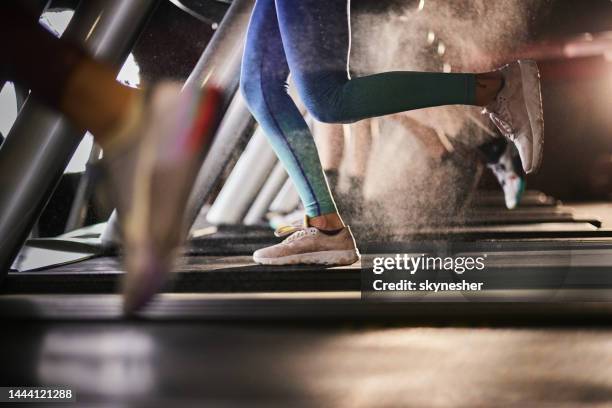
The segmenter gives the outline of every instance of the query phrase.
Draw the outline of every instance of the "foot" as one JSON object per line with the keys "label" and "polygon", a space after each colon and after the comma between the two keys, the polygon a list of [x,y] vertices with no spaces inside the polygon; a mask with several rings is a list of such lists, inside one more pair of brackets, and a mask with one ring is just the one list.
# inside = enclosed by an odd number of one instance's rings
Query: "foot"
{"label": "foot", "polygon": [[294,226],[284,227],[276,231],[275,235],[287,238],[279,244],[255,251],[253,258],[256,263],[264,265],[279,265],[310,264],[335,266],[350,265],[358,261],[360,256],[353,237],[349,227],[345,227],[331,234],[309,226],[306,218],[304,226],[298,227]]}
{"label": "foot", "polygon": [[530,173],[537,170],[541,164],[544,136],[543,132],[544,124],[538,65],[533,61],[522,60],[510,64],[500,69],[505,84],[494,101],[485,108],[483,113],[487,114],[503,135],[515,144],[519,153],[524,171]]}
{"label": "foot", "polygon": [[130,135],[124,137],[126,142],[105,151],[104,161],[117,205],[124,239],[124,261],[127,274],[123,280],[124,310],[131,314],[146,304],[163,285],[174,264],[177,252],[185,237],[186,228],[184,216],[187,200],[216,125],[220,94],[215,90],[184,89],[181,93],[181,85],[173,83],[160,83],[151,90],[148,98],[144,101],[139,118],[129,130]]}
{"label": "foot", "polygon": [[487,164],[494,174],[503,190],[504,194],[506,207],[513,210],[519,203],[525,188],[525,182],[524,173],[521,167],[521,162],[515,149],[512,144],[507,144],[506,149],[499,158],[497,162]]}

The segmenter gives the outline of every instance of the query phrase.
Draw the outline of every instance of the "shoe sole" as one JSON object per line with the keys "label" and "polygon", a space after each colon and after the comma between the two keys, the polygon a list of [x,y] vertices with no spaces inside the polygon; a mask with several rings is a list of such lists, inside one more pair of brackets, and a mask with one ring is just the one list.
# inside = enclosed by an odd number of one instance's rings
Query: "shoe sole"
{"label": "shoe sole", "polygon": [[544,140],[544,123],[539,70],[535,61],[527,60],[519,61],[521,72],[523,95],[529,119],[532,135],[532,156],[531,167],[525,170],[526,173],[538,172],[542,161],[542,155]]}
{"label": "shoe sole", "polygon": [[333,251],[323,251],[285,256],[284,257],[270,258],[263,258],[255,256],[253,258],[256,263],[263,265],[296,265],[300,264],[307,265],[347,266],[353,264],[361,258],[355,250],[335,250]]}

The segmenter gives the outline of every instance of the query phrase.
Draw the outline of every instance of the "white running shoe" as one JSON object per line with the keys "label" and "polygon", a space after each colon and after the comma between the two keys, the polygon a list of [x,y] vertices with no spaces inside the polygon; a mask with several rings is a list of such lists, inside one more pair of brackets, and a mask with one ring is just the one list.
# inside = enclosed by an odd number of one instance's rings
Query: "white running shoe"
{"label": "white running shoe", "polygon": [[506,149],[496,163],[487,164],[494,174],[503,190],[504,194],[506,207],[509,209],[515,209],[519,203],[525,188],[525,183],[524,174],[521,168],[520,160],[512,144],[507,144]]}
{"label": "white running shoe", "polygon": [[123,281],[124,309],[126,313],[132,313],[146,304],[163,285],[173,267],[177,252],[186,236],[185,213],[187,201],[205,153],[209,145],[217,122],[220,93],[214,89],[203,90],[188,88],[181,91],[181,84],[164,82],[154,87],[143,104],[142,112],[134,126],[130,130],[131,134],[126,145],[105,151],[104,161],[109,177],[110,186],[115,198],[122,227],[126,274]]}
{"label": "white running shoe", "polygon": [[544,124],[539,72],[536,62],[527,60],[519,60],[500,69],[504,79],[504,84],[495,101],[484,109],[483,113],[488,114],[490,118],[503,135],[513,142],[516,146],[520,156],[523,168],[526,173],[537,171],[541,163],[544,138]]}
{"label": "white running shoe", "polygon": [[287,237],[283,242],[254,252],[253,258],[256,263],[264,265],[283,265],[306,264],[336,266],[351,265],[359,260],[360,256],[352,234],[348,226],[333,234],[328,234],[308,225],[307,220],[305,225],[300,227],[294,226],[283,227],[276,231],[275,235],[279,237]]}

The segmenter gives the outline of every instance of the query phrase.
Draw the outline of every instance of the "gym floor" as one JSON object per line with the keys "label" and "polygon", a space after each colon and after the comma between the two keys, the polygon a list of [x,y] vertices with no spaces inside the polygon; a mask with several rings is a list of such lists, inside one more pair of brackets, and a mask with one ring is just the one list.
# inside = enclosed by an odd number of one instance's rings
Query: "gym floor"
{"label": "gym floor", "polygon": [[612,353],[609,328],[571,326],[527,327],[464,327],[440,323],[439,327],[413,326],[409,324],[369,324],[347,321],[339,324],[286,322],[252,322],[218,323],[202,321],[103,321],[5,322],[1,341],[3,384],[69,384],[76,390],[78,403],[102,403],[124,406],[209,406],[345,406],[349,407],[396,406],[419,407],[528,406],[603,406],[612,399]]}

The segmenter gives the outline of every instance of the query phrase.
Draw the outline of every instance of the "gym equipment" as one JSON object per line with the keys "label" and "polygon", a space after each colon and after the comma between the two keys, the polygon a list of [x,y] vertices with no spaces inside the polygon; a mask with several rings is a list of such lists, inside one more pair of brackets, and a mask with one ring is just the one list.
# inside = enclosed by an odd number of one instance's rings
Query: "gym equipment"
{"label": "gym equipment", "polygon": [[[67,120],[29,98],[19,113],[18,117],[0,151],[0,215],[0,237],[0,274],[4,274],[9,268],[62,174],[83,135],[69,124]],[[92,0],[80,4],[64,34],[65,38],[83,45],[96,57],[118,65],[127,57],[148,17],[157,4],[157,0]]]}
{"label": "gym equipment", "polygon": [[[203,55],[195,81],[216,77],[235,91],[228,92],[227,109],[190,201],[188,217],[195,221],[189,241],[168,286],[133,320],[124,317],[117,285],[123,273],[115,248],[118,236],[113,214],[109,222],[77,229],[54,238],[29,238],[18,259],[0,287],[0,317],[4,336],[0,336],[0,384],[63,385],[75,388],[80,403],[150,406],[186,405],[315,406],[354,405],[432,405],[422,395],[433,395],[439,384],[463,385],[488,392],[441,392],[436,402],[442,405],[558,405],[561,398],[572,405],[610,399],[607,384],[592,379],[610,378],[609,364],[592,364],[610,360],[608,326],[612,312],[612,235],[605,207],[580,212],[539,191],[526,191],[521,206],[512,212],[505,209],[501,192],[478,192],[470,207],[445,218],[411,223],[399,220],[389,231],[365,222],[352,225],[364,257],[363,263],[341,268],[255,266],[250,255],[255,249],[278,242],[262,218],[267,209],[287,213],[298,207],[298,195],[258,133],[241,97],[235,90],[239,42],[232,33],[243,33],[251,1],[235,0],[207,55],[217,70],[210,71]],[[477,293],[438,292],[419,296],[411,303],[361,298],[362,279],[372,258],[399,253],[459,257],[486,256],[486,271],[455,276],[444,270],[418,275],[441,283],[486,280],[489,286]],[[206,17],[202,10],[215,0],[172,0]],[[13,225],[17,216],[29,219],[38,199],[11,209]],[[82,199],[75,199],[70,229],[80,225]],[[430,391],[422,378],[437,379]],[[19,138],[31,149],[29,136]],[[13,239],[0,227],[0,237]],[[223,224],[211,225],[206,216]],[[53,140],[34,135],[37,141]]]}
{"label": "gym equipment", "polygon": [[262,130],[258,127],[243,153],[206,216],[207,221],[213,224],[237,224],[241,222],[258,193],[265,184],[277,161],[278,161]]}
{"label": "gym equipment", "polygon": [[257,225],[261,223],[270,205],[284,184],[288,179],[288,175],[280,162],[277,162],[272,172],[263,186],[250,208],[242,222],[246,225]]}
{"label": "gym equipment", "polygon": [[[254,0],[235,0],[228,9],[215,34],[187,80],[188,84],[196,84],[201,87],[212,85],[224,90],[225,100],[220,109],[220,113],[226,113],[215,135],[213,144],[206,157],[189,200],[186,219],[194,221],[217,183],[229,160],[229,156],[237,150],[239,151],[248,131],[254,121],[240,96],[235,94],[238,86],[240,62],[243,48],[243,41]],[[117,242],[119,238],[116,234],[119,230],[116,216],[108,221],[108,231],[104,234],[109,242]]]}

